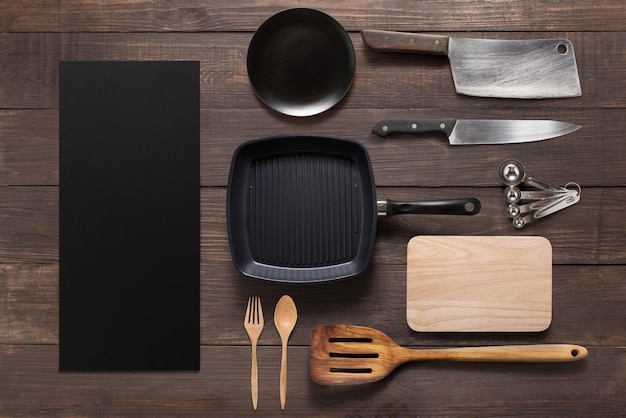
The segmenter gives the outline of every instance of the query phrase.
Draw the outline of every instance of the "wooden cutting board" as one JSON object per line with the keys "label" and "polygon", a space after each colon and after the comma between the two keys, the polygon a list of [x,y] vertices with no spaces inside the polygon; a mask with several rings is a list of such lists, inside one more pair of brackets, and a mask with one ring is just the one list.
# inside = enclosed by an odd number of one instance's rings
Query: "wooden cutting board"
{"label": "wooden cutting board", "polygon": [[546,238],[534,236],[416,236],[409,241],[407,255],[407,323],[413,330],[424,332],[536,332],[546,330],[551,323],[552,303],[552,246]]}

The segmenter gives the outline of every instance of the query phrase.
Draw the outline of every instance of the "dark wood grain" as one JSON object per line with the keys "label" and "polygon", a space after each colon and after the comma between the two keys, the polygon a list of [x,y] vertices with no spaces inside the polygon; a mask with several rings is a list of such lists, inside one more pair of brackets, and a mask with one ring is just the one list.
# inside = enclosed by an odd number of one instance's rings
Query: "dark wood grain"
{"label": "dark wood grain", "polygon": [[[291,416],[371,416],[466,415],[469,410],[474,415],[542,416],[549,410],[563,415],[602,416],[618,416],[626,407],[626,400],[614,392],[623,386],[623,377],[626,372],[626,354],[623,349],[609,348],[590,349],[588,358],[581,362],[531,365],[517,364],[458,363],[429,362],[404,365],[384,380],[375,384],[344,387],[317,386],[308,377],[308,347],[289,346],[287,405],[285,413]],[[26,415],[51,414],[56,416],[79,415],[99,416],[124,415],[185,415],[249,415],[252,409],[249,397],[249,347],[204,347],[201,354],[201,372],[192,373],[58,373],[55,346],[20,346],[0,345],[0,372],[4,378],[3,390],[0,394],[0,414],[14,416],[16,411]],[[274,417],[280,413],[278,393],[280,347],[260,345],[259,350],[259,408],[256,414]],[[602,375],[603,385],[598,386],[597,375]]]}
{"label": "dark wood grain", "polygon": [[[472,187],[492,187],[501,185],[496,172],[501,162],[514,156],[523,163],[529,175],[560,185],[573,181],[579,183],[583,188],[605,186],[616,187],[623,186],[626,178],[626,142],[618,140],[626,130],[626,120],[623,109],[605,109],[591,108],[583,112],[574,109],[544,108],[522,110],[509,108],[491,110],[488,118],[519,119],[551,119],[567,121],[581,125],[581,129],[566,136],[534,143],[485,146],[450,146],[444,136],[432,135],[415,136],[397,135],[382,139],[370,132],[373,125],[380,120],[392,118],[433,118],[452,115],[458,118],[486,118],[485,111],[478,109],[460,109],[453,112],[445,109],[416,108],[411,110],[403,109],[348,109],[307,120],[277,115],[266,109],[237,109],[203,110],[201,120],[201,182],[203,186],[226,186],[233,152],[243,141],[283,134],[311,134],[337,136],[358,140],[368,148],[377,186]],[[4,132],[0,147],[3,162],[0,166],[0,184],[13,185],[58,185],[58,109],[29,109],[25,110],[0,110],[0,131]],[[450,167],[463,167],[461,172]]]}
{"label": "dark wood grain", "polygon": [[[445,2],[445,7],[438,0],[427,0],[418,2],[370,0],[347,4],[324,0],[315,3],[314,7],[333,16],[350,31],[357,31],[365,28],[409,30],[460,30],[526,31],[557,30],[610,31],[622,30],[626,27],[621,4],[608,0],[585,2],[569,0],[542,5],[522,0],[495,0],[488,3],[478,0],[455,0]],[[0,32],[6,32],[94,32],[231,31],[253,31],[267,18],[285,8],[294,7],[313,7],[296,2],[289,4],[275,0],[260,2],[244,6],[224,0],[213,1],[209,4],[200,0],[189,0],[173,2],[151,2],[128,0],[107,4],[80,0],[43,2],[39,0],[27,0],[19,3],[5,2],[0,6]]]}
{"label": "dark wood grain", "polygon": [[[399,215],[392,217],[380,217],[378,221],[377,237],[371,261],[387,264],[404,264],[406,260],[406,244],[412,236],[429,234],[446,235],[543,235],[553,243],[553,264],[622,264],[626,262],[626,251],[622,248],[623,232],[620,214],[626,202],[626,193],[620,188],[586,188],[580,202],[574,206],[530,225],[520,231],[515,229],[506,215],[506,205],[503,199],[503,188],[404,188],[380,188],[376,191],[381,199],[389,198],[397,200],[435,200],[464,197],[476,197],[480,199],[483,207],[478,215],[470,216],[428,215]],[[52,187],[0,187],[0,209],[3,215],[0,219],[0,223],[3,233],[0,237],[0,262],[12,264],[28,264],[55,263],[58,258],[58,188]],[[230,260],[226,222],[226,189],[210,187],[201,189],[201,224],[202,254],[205,260],[225,262]]]}
{"label": "dark wood grain", "polygon": [[[0,1],[0,416],[159,416],[214,416],[279,415],[280,339],[272,324],[273,308],[282,294],[291,294],[297,305],[300,319],[290,339],[287,416],[623,416],[626,412],[626,309],[626,221],[622,211],[626,204],[626,22],[623,3],[617,0],[540,2],[521,0],[459,0],[320,2],[311,5],[273,0],[248,2],[183,0],[174,2],[115,1]],[[59,187],[58,65],[60,60],[198,60],[201,64],[201,371],[196,373],[62,373],[58,371]],[[283,134],[314,134],[347,137],[363,143],[370,153],[379,199],[420,200],[473,196],[482,200],[482,211],[474,217],[409,215],[378,219],[376,241],[368,270],[361,276],[323,285],[273,284],[241,276],[231,260],[226,223],[226,195],[231,158],[236,147],[246,140]],[[406,245],[411,236],[422,235],[540,235],[549,239],[553,248],[552,325],[543,333],[415,333],[406,324]],[[245,56],[254,31],[268,16],[289,7],[315,7],[333,16],[349,31],[358,62],[354,82],[347,96],[333,109],[311,118],[294,118],[271,111],[258,100],[248,82]],[[447,57],[373,52],[364,45],[359,32],[364,29],[410,31],[464,37],[504,39],[569,38],[574,46],[584,95],[570,99],[534,100],[492,99],[456,95]],[[589,358],[577,363],[531,365],[426,363],[404,365],[379,383],[354,387],[321,387],[313,383],[308,376],[308,352],[312,329],[321,323],[363,325],[381,330],[403,346],[422,347],[549,343],[582,344],[589,349]],[[370,133],[372,126],[384,118],[455,118],[554,119],[580,124],[582,129],[560,138],[529,144],[493,146],[450,146],[443,137],[395,135],[384,140]],[[519,231],[508,220],[496,168],[507,158],[520,159],[529,175],[560,185],[573,181],[583,186],[580,203]],[[246,300],[249,295],[262,296],[266,324],[259,346],[260,390],[259,410],[253,412],[250,397],[250,345],[242,323]]]}
{"label": "dark wood grain", "polygon": [[[314,326],[324,323],[365,325],[382,330],[403,345],[432,345],[436,346],[492,344],[557,343],[561,341],[597,347],[626,346],[626,337],[623,332],[626,315],[623,308],[626,292],[623,281],[626,270],[623,266],[553,266],[553,309],[552,322],[548,331],[541,333],[504,334],[474,333],[415,333],[409,329],[405,318],[406,312],[405,267],[399,264],[387,265],[374,262],[363,276],[325,285],[305,286],[271,285],[241,276],[231,263],[211,262],[202,266],[201,321],[202,345],[241,345],[249,342],[242,324],[248,294],[260,294],[265,307],[267,328],[259,341],[263,344],[281,344],[278,335],[271,325],[273,307],[284,292],[292,295],[299,308],[299,323],[290,340],[295,345],[307,345]],[[58,265],[44,265],[35,267],[19,265],[3,265],[0,269],[3,296],[7,302],[0,306],[0,344],[58,344]]]}
{"label": "dark wood grain", "polygon": [[[0,54],[7,59],[0,68],[0,107],[17,108],[46,108],[58,106],[58,60],[199,60],[201,64],[201,107],[207,109],[257,109],[263,106],[251,90],[247,77],[245,56],[253,33],[221,33],[8,33],[0,34]],[[552,32],[496,32],[452,32],[448,35],[503,39],[517,39],[567,37],[574,44],[583,93],[581,97],[568,99],[525,100],[480,98],[457,95],[455,91],[448,59],[444,57],[375,52],[364,46],[359,33],[352,33],[351,38],[355,48],[357,65],[354,83],[348,94],[338,107],[310,121],[322,120],[340,112],[341,109],[372,109],[438,108],[450,111],[470,108],[488,110],[507,108],[521,109],[582,108],[599,107],[618,108],[626,106],[626,32]]]}

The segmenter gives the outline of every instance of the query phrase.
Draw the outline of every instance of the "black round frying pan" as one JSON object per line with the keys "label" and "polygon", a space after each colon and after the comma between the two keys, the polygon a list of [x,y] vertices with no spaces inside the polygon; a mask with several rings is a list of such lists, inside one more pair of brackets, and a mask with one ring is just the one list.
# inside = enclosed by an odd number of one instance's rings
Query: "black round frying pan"
{"label": "black round frying pan", "polygon": [[339,23],[327,14],[316,10],[304,8],[297,8],[282,11],[272,16],[261,25],[255,33],[250,43],[247,58],[247,67],[249,79],[256,94],[266,105],[282,113],[293,116],[310,116],[323,112],[338,103],[348,91],[352,83],[355,69],[355,52],[349,36]]}
{"label": "black round frying pan", "polygon": [[232,158],[227,196],[227,223],[231,252],[235,266],[246,276],[278,282],[301,283],[321,282],[350,277],[363,272],[368,265],[376,234],[377,212],[389,215],[404,213],[474,215],[480,211],[480,202],[473,198],[403,203],[391,201],[377,202],[372,168],[367,150],[358,142],[330,136],[299,135],[272,137],[249,141],[239,146]]}

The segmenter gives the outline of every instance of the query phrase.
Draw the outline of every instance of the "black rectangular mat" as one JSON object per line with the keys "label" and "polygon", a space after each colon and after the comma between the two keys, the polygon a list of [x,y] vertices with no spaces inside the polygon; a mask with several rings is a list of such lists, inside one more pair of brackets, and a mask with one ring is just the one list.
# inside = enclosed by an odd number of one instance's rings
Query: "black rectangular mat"
{"label": "black rectangular mat", "polygon": [[200,354],[200,241],[199,62],[61,62],[59,69],[60,189],[60,370],[198,370]]}

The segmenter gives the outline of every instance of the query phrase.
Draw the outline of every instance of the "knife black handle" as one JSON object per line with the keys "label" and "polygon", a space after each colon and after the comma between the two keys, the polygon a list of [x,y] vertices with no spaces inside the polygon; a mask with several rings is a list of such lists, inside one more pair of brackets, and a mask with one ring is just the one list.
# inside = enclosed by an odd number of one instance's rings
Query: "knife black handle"
{"label": "knife black handle", "polygon": [[373,133],[383,138],[395,133],[411,134],[430,133],[436,132],[445,134],[447,138],[451,133],[456,123],[456,119],[427,119],[423,120],[384,120],[377,123],[372,129],[372,133]]}
{"label": "knife black handle", "polygon": [[479,200],[475,198],[461,198],[457,199],[440,200],[407,202],[403,202],[392,200],[387,200],[378,202],[379,214],[389,216],[401,214],[433,214],[456,215],[473,215],[478,214],[481,208],[481,204]]}

